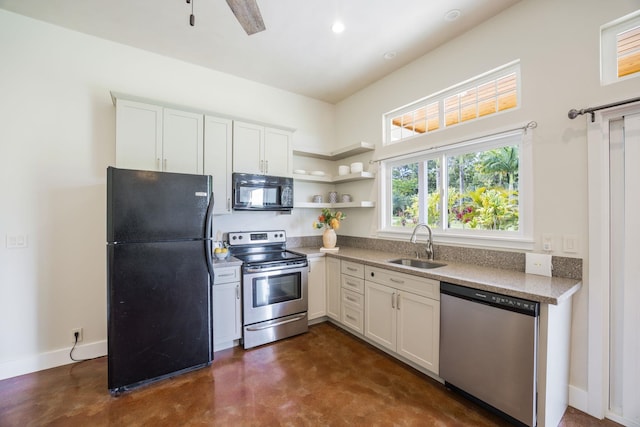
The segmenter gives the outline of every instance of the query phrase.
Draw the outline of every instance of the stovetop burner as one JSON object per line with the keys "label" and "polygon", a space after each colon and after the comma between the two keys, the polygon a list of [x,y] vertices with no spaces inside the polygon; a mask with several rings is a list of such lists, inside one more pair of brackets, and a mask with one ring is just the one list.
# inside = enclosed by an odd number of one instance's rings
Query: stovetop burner
{"label": "stovetop burner", "polygon": [[258,263],[271,263],[275,262],[297,260],[302,258],[306,258],[305,256],[297,253],[285,250],[286,251],[273,251],[257,253],[246,253],[234,254],[235,257],[240,259],[247,263],[253,264]]}
{"label": "stovetop burner", "polygon": [[244,268],[251,267],[271,268],[278,266],[286,267],[289,266],[298,266],[307,260],[306,255],[294,252],[286,249],[286,236],[284,230],[278,230],[274,231],[240,232],[232,232],[228,233],[228,241],[231,254],[244,262]]}

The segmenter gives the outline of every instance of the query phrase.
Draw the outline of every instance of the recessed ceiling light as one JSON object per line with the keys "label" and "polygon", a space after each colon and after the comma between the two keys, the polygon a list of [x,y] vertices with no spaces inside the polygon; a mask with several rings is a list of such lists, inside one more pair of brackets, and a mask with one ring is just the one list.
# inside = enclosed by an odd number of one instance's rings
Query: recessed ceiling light
{"label": "recessed ceiling light", "polygon": [[390,60],[396,57],[397,54],[396,51],[391,51],[384,53],[383,58],[386,60]]}
{"label": "recessed ceiling light", "polygon": [[459,9],[454,9],[445,13],[444,18],[445,21],[451,22],[456,20],[460,17],[462,13]]}
{"label": "recessed ceiling light", "polygon": [[331,28],[333,32],[337,34],[342,33],[345,29],[345,27],[343,23],[338,21],[334,23]]}

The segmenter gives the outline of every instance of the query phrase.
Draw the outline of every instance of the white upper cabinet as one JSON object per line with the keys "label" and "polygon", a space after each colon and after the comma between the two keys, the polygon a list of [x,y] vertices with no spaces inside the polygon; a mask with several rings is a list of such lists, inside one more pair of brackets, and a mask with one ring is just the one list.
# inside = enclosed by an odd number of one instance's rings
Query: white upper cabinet
{"label": "white upper cabinet", "polygon": [[291,132],[270,128],[265,128],[264,154],[266,174],[280,176],[292,176],[292,165]]}
{"label": "white upper cabinet", "polygon": [[204,174],[213,176],[214,207],[214,214],[228,214],[232,213],[232,206],[231,202],[232,193],[231,184],[232,162],[232,133],[233,131],[232,120],[210,116],[205,116],[204,121]]}
{"label": "white upper cabinet", "polygon": [[116,106],[116,166],[122,168],[199,174],[203,174],[203,115],[125,99],[117,99]]}
{"label": "white upper cabinet", "polygon": [[163,171],[198,174],[203,174],[203,115],[201,114],[164,108],[163,115]]}
{"label": "white upper cabinet", "polygon": [[160,170],[160,159],[162,155],[162,138],[163,134],[162,117],[163,108],[160,106],[120,99],[117,99],[116,107],[116,166],[120,168],[148,170],[156,171]]}
{"label": "white upper cabinet", "polygon": [[292,153],[291,148],[291,133],[287,131],[269,128],[256,124],[234,121],[233,146],[233,171],[237,172],[281,176],[291,176]]}
{"label": "white upper cabinet", "polygon": [[131,169],[213,175],[215,214],[231,213],[231,172],[238,172],[290,177],[292,173],[292,130],[282,129],[220,117],[194,108],[177,106],[124,94],[111,92],[116,109],[116,167]]}
{"label": "white upper cabinet", "polygon": [[264,144],[264,127],[253,124],[234,121],[233,126],[233,171],[237,172],[259,174],[263,174],[264,163],[262,151]]}

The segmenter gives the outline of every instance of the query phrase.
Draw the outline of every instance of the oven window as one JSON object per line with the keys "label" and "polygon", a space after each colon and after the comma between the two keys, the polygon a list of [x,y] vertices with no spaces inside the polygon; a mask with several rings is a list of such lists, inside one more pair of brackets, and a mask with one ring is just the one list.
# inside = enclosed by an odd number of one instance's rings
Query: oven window
{"label": "oven window", "polygon": [[267,277],[260,277],[253,279],[253,307],[260,307],[300,299],[301,297],[302,287],[301,272],[287,274]]}

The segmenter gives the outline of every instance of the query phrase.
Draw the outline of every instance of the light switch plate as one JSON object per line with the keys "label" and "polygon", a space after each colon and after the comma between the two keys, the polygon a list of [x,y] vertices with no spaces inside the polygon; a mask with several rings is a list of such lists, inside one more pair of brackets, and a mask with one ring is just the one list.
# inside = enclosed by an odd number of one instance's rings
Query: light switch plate
{"label": "light switch plate", "polygon": [[5,244],[7,249],[20,249],[28,247],[28,239],[26,234],[7,234],[6,237],[6,242]]}
{"label": "light switch plate", "polygon": [[526,263],[525,272],[529,274],[534,274],[552,277],[552,257],[550,254],[526,253]]}

